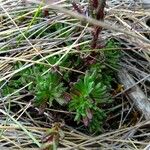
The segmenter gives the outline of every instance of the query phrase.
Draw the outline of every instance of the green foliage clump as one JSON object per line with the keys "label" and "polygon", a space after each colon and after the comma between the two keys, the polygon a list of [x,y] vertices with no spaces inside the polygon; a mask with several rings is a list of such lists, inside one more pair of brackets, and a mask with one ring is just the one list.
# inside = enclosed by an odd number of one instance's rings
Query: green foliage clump
{"label": "green foliage clump", "polygon": [[58,102],[61,106],[62,104],[63,106],[64,100],[62,97],[63,92],[64,94],[65,88],[64,86],[63,88],[63,83],[61,83],[60,76],[58,74],[54,73],[47,73],[46,75],[42,76],[38,76],[36,80],[35,92],[36,100],[36,104],[39,106],[47,102],[48,102],[50,107],[52,106],[54,100]]}
{"label": "green foliage clump", "polygon": [[[90,46],[85,44],[80,47],[81,52],[87,49],[89,49],[88,53],[84,53],[87,58],[83,57],[78,53],[69,53],[58,63],[57,63],[63,55],[57,55],[49,58],[43,62],[49,64],[45,66],[40,64],[37,64],[18,73],[3,87],[3,91],[2,95],[5,96],[11,93],[24,86],[28,83],[31,83],[28,87],[24,88],[25,92],[30,92],[35,98],[35,105],[39,107],[48,105],[55,108],[54,103],[58,102],[56,103],[63,109],[67,107],[68,111],[75,112],[74,119],[77,123],[83,123],[91,132],[93,131],[98,132],[102,130],[103,122],[106,117],[106,113],[102,106],[111,102],[111,97],[110,93],[111,87],[111,83],[114,76],[114,72],[113,68],[117,69],[119,60],[120,54],[118,50],[118,45],[114,41],[110,40],[103,49],[98,49],[93,53],[94,49],[90,51]],[[35,33],[33,38],[46,36],[48,34],[45,32],[55,33],[59,31],[59,37],[64,38],[68,37],[72,33],[68,29],[67,25],[63,23],[57,22],[50,26],[42,29]],[[36,23],[36,17],[42,14],[40,8],[39,8],[29,26],[29,27],[35,23]],[[26,64],[18,62],[12,65],[15,70],[22,67]],[[71,69],[80,71],[84,74],[72,72]],[[62,45],[70,45],[70,43],[65,41]],[[19,37],[18,41],[20,42],[23,39]],[[28,32],[24,32],[29,38]],[[72,68],[69,70],[65,69],[63,68]],[[63,96],[67,93],[68,97]],[[36,61],[39,58],[35,58]],[[20,94],[19,92],[15,94]]]}
{"label": "green foliage clump", "polygon": [[[101,125],[105,115],[105,112],[100,109],[99,106],[102,103],[107,102],[108,104],[109,100],[109,97],[107,93],[107,89],[105,85],[101,82],[101,80],[97,74],[95,70],[93,73],[87,72],[86,73],[83,79],[81,79],[76,83],[74,85],[72,91],[72,98],[69,104],[69,107],[70,111],[76,111],[75,119],[74,120],[78,122],[79,122],[82,120],[87,127],[88,124],[91,128],[91,130],[96,130],[94,131],[101,130],[101,129],[99,125],[100,123]],[[98,124],[94,123],[96,122],[100,122]],[[106,96],[107,94],[107,98]]]}
{"label": "green foliage clump", "polygon": [[104,53],[106,60],[105,62],[111,66],[112,68],[117,69],[119,67],[118,62],[118,61],[120,57],[120,52],[118,43],[117,43],[113,40],[109,40],[106,45],[105,50],[104,48]]}
{"label": "green foliage clump", "polygon": [[[48,67],[40,64],[36,65],[24,70],[16,75],[17,76],[13,77],[18,79],[12,79],[3,89],[3,94],[6,95],[27,84],[28,83],[33,82],[27,88],[26,90],[32,93],[35,97],[35,102],[36,106],[42,106],[48,103],[50,108],[52,106],[54,101],[58,103],[63,108],[63,104],[68,107],[68,110],[72,112],[72,111],[76,113],[74,120],[78,123],[83,122],[86,127],[87,125],[91,132],[94,131],[96,132],[101,131],[104,119],[106,118],[106,111],[102,108],[103,104],[111,103],[111,97],[109,92],[111,88],[111,83],[113,79],[113,70],[103,63],[97,61],[85,67],[85,74],[77,75],[76,81],[72,81],[72,76],[73,74],[69,71],[64,71],[59,68],[62,66],[66,66],[72,68],[76,68],[81,65],[79,64],[84,62],[80,56],[76,56],[72,54],[68,54],[59,64],[59,66],[55,68],[51,68],[46,74],[42,74],[49,69]],[[106,47],[107,51],[105,49],[101,49],[105,55],[105,63],[109,63],[113,67],[118,67],[119,55],[120,54],[113,49],[114,43],[115,42],[109,41]],[[59,60],[61,56],[54,56],[47,59],[48,63],[53,65]],[[18,63],[13,67],[16,69],[22,67],[24,63]],[[64,95],[67,92],[69,96],[69,101],[67,104]],[[63,72],[63,76],[58,72]],[[74,63],[74,61],[79,62],[78,64]],[[100,57],[99,53],[97,53],[97,56]],[[70,85],[71,81],[74,83]]]}

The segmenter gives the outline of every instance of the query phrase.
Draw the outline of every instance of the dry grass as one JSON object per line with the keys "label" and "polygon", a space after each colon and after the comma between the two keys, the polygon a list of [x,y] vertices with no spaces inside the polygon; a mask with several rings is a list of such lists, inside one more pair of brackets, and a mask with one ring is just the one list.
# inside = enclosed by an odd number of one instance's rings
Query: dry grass
{"label": "dry grass", "polygon": [[[0,86],[1,90],[5,84],[17,73],[35,64],[41,64],[49,66],[50,70],[52,66],[46,60],[48,58],[58,54],[62,54],[61,61],[67,53],[76,53],[75,47],[83,44],[86,42],[88,44],[90,40],[90,36],[89,31],[91,31],[90,27],[80,25],[80,21],[74,25],[73,21],[79,19],[98,25],[103,26],[104,30],[102,33],[102,37],[104,40],[110,37],[113,37],[121,43],[123,55],[121,65],[131,73],[136,82],[135,84],[139,84],[145,95],[149,98],[150,89],[149,85],[150,79],[150,54],[150,40],[146,37],[150,37],[150,22],[147,26],[146,21],[150,16],[149,10],[143,10],[140,5],[136,5],[129,9],[127,4],[106,8],[106,16],[105,23],[88,18],[88,19],[71,11],[71,5],[66,2],[62,2],[60,6],[66,6],[68,9],[62,9],[57,5],[43,6],[46,7],[54,8],[54,11],[51,11],[48,18],[39,18],[39,23],[34,24],[34,18],[32,14],[37,11],[38,7],[37,5],[26,5],[20,1],[10,0],[1,0],[0,5],[0,82],[1,82]],[[136,116],[137,111],[134,107],[129,98],[125,95],[123,91],[113,97],[122,101],[122,103],[118,104],[119,111],[116,115],[121,114],[118,127],[114,131],[111,127],[102,134],[97,136],[88,136],[67,125],[62,126],[65,134],[64,138],[60,140],[60,149],[70,150],[73,149],[81,149],[85,150],[98,149],[144,149],[149,144],[150,138],[150,129],[149,131],[150,120],[144,121],[140,114],[140,117]],[[0,144],[0,149],[7,147],[6,149],[39,149],[42,144],[41,139],[47,130],[55,120],[54,116],[52,116],[51,112],[57,111],[65,114],[69,112],[62,112],[59,110],[48,109],[42,116],[33,115],[38,112],[38,108],[34,108],[33,105],[25,100],[20,101],[27,95],[15,96],[15,93],[11,93],[5,97],[0,96],[0,124],[1,133]],[[41,37],[39,36],[32,40],[26,33],[31,33],[40,32],[40,29],[50,26],[56,22],[63,22],[70,25],[68,27],[68,32],[74,30],[76,26],[83,28],[82,32],[78,38],[70,35],[67,39],[59,37],[63,32],[58,30],[52,34],[50,32],[48,35]],[[19,61],[27,62],[24,66],[16,70],[12,70],[12,63],[16,62]],[[72,41],[75,41],[69,46],[59,47],[60,43]],[[126,121],[126,118],[132,113],[136,114],[133,119]],[[12,106],[20,108],[16,112],[9,108]],[[79,41],[82,36],[87,40],[84,42]],[[78,72],[78,70],[73,70],[70,68],[61,68],[66,70],[70,70]],[[17,92],[23,89],[31,83],[30,83],[14,92]],[[39,59],[35,62],[34,58],[39,55]],[[86,2],[82,2],[83,7],[87,5]],[[25,37],[20,39],[18,45],[18,37]],[[115,122],[115,116],[113,116],[110,120],[114,118]]]}

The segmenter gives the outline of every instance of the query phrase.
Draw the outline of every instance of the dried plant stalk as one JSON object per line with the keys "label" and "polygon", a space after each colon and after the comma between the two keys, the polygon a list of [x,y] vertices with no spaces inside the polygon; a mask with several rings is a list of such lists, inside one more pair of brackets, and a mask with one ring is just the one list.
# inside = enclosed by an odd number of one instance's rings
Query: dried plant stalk
{"label": "dried plant stalk", "polygon": [[147,120],[150,119],[150,101],[148,101],[148,99],[145,95],[143,91],[142,91],[138,85],[136,85],[135,81],[133,79],[128,73],[126,70],[122,69],[119,73],[118,75],[120,82],[124,85],[125,89],[128,89],[134,85],[135,85],[134,87],[129,90],[131,91],[127,91],[127,94],[131,99],[135,105],[138,110],[143,114],[145,119]]}

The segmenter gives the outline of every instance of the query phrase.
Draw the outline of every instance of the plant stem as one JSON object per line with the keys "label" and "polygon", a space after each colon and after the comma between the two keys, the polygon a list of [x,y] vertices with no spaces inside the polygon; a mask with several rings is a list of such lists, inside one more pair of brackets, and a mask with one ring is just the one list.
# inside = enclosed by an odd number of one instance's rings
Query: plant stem
{"label": "plant stem", "polygon": [[[93,18],[94,16],[94,19],[102,21],[104,20],[104,7],[105,9],[106,0],[98,0],[100,1],[96,0],[91,0],[89,1],[89,5],[90,9],[89,7],[91,14],[90,14]],[[100,26],[93,26],[94,30],[92,33],[93,37],[92,41],[91,42],[91,49],[94,49],[98,47],[98,41],[99,35],[102,30],[102,27]]]}

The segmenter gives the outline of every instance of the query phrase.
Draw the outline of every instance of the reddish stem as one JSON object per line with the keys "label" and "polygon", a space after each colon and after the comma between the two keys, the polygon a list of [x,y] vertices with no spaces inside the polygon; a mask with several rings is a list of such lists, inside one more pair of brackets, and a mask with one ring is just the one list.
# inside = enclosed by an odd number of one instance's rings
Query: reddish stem
{"label": "reddish stem", "polygon": [[[99,35],[102,30],[102,27],[96,26],[94,26],[94,30],[92,34],[93,34],[93,38],[91,42],[91,49],[93,49],[97,48],[98,41]],[[99,1],[98,5],[97,10],[95,8],[95,11],[97,11],[96,17],[97,20],[99,20],[103,21],[104,19],[104,11],[106,0],[101,0],[101,2]],[[94,4],[97,4],[97,0],[94,0],[93,3],[93,7],[95,7],[96,8]]]}

